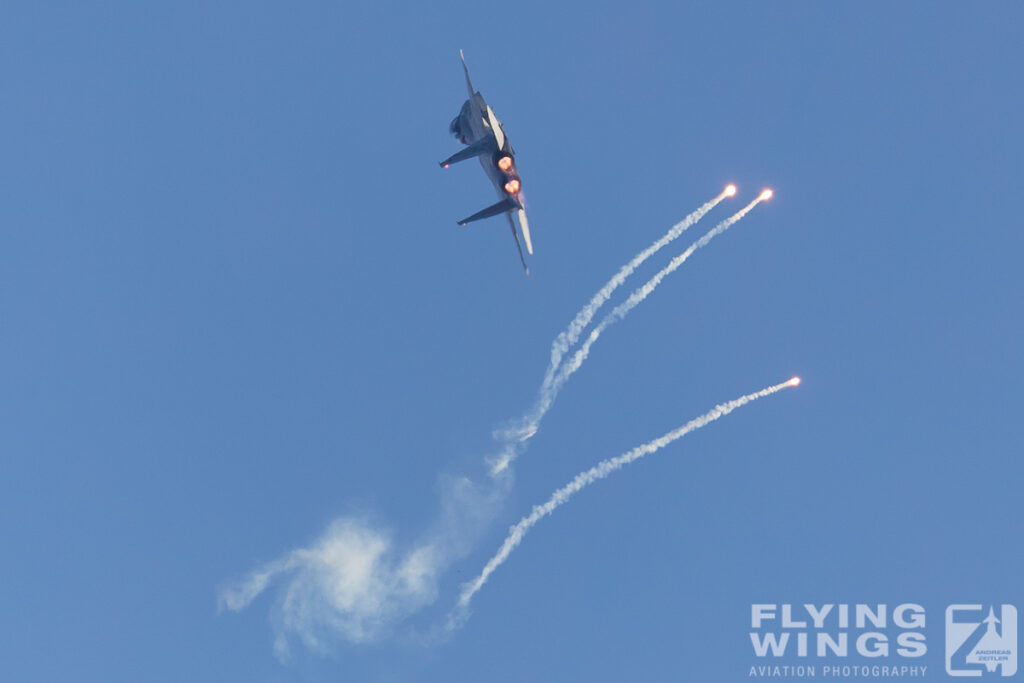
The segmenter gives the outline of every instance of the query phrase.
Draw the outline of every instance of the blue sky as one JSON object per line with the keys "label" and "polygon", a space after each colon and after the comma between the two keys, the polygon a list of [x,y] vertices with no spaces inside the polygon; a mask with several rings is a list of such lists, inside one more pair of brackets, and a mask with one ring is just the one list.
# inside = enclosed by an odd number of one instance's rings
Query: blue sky
{"label": "blue sky", "polygon": [[[751,603],[921,603],[928,613],[927,680],[944,680],[942,614],[949,603],[1024,604],[1021,531],[1024,238],[1016,199],[1022,177],[1020,7],[1009,3],[752,3],[552,5],[527,1],[511,5],[374,3],[174,3],[8,3],[0,12],[0,240],[0,523],[6,559],[0,566],[0,649],[10,681],[741,680],[755,663],[749,637]],[[358,643],[349,628],[316,628],[321,647],[309,648],[286,605],[290,586],[322,611],[321,589],[292,566],[241,611],[218,611],[218,598],[261,567],[316,544],[338,519],[388,545],[381,560],[394,575],[423,546],[437,552],[427,584],[390,600]],[[772,186],[776,195],[695,255],[595,345],[505,479],[491,479],[484,461],[501,449],[492,434],[534,404],[555,336],[621,265],[732,181],[740,192],[642,267],[616,294],[612,307],[716,222]],[[504,221],[457,227],[454,222],[493,201],[493,190],[474,162],[442,171],[435,163],[458,149],[446,129],[465,98],[458,49],[464,49],[477,88],[499,114],[519,156],[536,252],[524,278]],[[515,522],[582,470],[665,433],[722,402],[797,375],[805,384],[744,408],[597,483],[540,523],[476,596],[468,622],[449,634],[442,628],[463,583],[476,576]]]}

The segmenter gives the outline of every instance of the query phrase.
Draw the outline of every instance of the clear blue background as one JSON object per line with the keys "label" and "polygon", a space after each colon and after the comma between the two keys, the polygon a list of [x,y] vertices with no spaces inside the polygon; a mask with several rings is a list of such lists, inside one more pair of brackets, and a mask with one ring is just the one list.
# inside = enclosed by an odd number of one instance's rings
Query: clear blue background
{"label": "clear blue background", "polygon": [[[1018,201],[1022,179],[1020,4],[1008,3],[520,3],[6,3],[0,13],[0,646],[5,681],[308,681],[742,680],[755,662],[748,637],[751,602],[921,602],[929,611],[929,680],[942,680],[942,612],[949,602],[1010,602],[1024,608],[1021,483],[1024,242]],[[694,257],[625,321],[607,331],[516,466],[517,484],[482,543],[444,577],[440,598],[379,644],[338,647],[326,658],[298,650],[288,666],[271,653],[273,590],[240,614],[216,614],[217,588],[262,562],[312,540],[338,515],[369,511],[402,538],[414,537],[437,511],[436,477],[445,472],[481,476],[493,429],[532,402],[555,335],[617,267],[730,181],[741,193],[699,226],[705,229],[769,185],[777,196]],[[592,487],[537,527],[476,598],[472,619],[447,642],[421,647],[400,632],[435,625],[520,515],[582,469],[665,432],[722,401],[799,374],[805,385],[751,406]],[[493,191],[475,163],[441,171],[435,163],[457,149],[446,128],[465,97],[457,49],[517,148],[537,251],[524,278],[503,220],[458,229],[454,221],[492,202]],[[668,260],[664,254],[641,272],[635,286]]]}

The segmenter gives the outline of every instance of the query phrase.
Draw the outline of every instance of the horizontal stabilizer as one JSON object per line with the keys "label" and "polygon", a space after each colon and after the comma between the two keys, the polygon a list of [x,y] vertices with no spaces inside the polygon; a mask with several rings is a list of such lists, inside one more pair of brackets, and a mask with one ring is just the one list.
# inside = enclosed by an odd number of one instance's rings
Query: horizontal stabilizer
{"label": "horizontal stabilizer", "polygon": [[482,210],[465,219],[458,222],[459,225],[466,225],[467,223],[494,216],[503,213],[520,208],[514,199],[510,197],[506,198],[489,207]]}
{"label": "horizontal stabilizer", "polygon": [[451,164],[486,154],[493,153],[496,149],[494,137],[483,137],[441,162],[439,163],[443,167],[447,167]]}

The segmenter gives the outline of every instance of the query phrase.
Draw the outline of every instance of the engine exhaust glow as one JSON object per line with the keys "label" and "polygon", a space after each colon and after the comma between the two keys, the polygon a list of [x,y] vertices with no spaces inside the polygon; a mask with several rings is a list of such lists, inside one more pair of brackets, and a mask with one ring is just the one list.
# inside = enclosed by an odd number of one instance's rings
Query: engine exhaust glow
{"label": "engine exhaust glow", "polygon": [[519,180],[513,179],[507,182],[504,186],[505,191],[510,194],[517,194],[519,191],[521,186]]}
{"label": "engine exhaust glow", "polygon": [[508,171],[512,167],[513,163],[513,159],[508,156],[503,156],[498,160],[497,165],[500,170],[504,171]]}

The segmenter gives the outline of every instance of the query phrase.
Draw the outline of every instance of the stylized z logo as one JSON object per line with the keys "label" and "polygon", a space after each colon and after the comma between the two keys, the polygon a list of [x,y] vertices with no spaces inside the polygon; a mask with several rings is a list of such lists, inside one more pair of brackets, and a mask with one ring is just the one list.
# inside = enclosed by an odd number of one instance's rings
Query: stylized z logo
{"label": "stylized z logo", "polygon": [[946,672],[952,676],[1012,676],[1017,672],[1018,624],[1018,612],[1012,604],[960,604],[948,606],[946,612]]}
{"label": "stylized z logo", "polygon": [[[952,624],[974,625],[973,629],[959,647],[950,655],[947,650],[947,672],[953,675],[972,676],[983,676],[984,667],[980,664],[968,664],[966,658],[980,641],[984,634],[986,629],[982,621],[985,611],[982,605],[955,605],[950,607],[947,616],[947,633],[951,630]],[[962,632],[965,627],[961,626],[957,630]],[[949,644],[949,635],[947,634],[947,649]]]}

